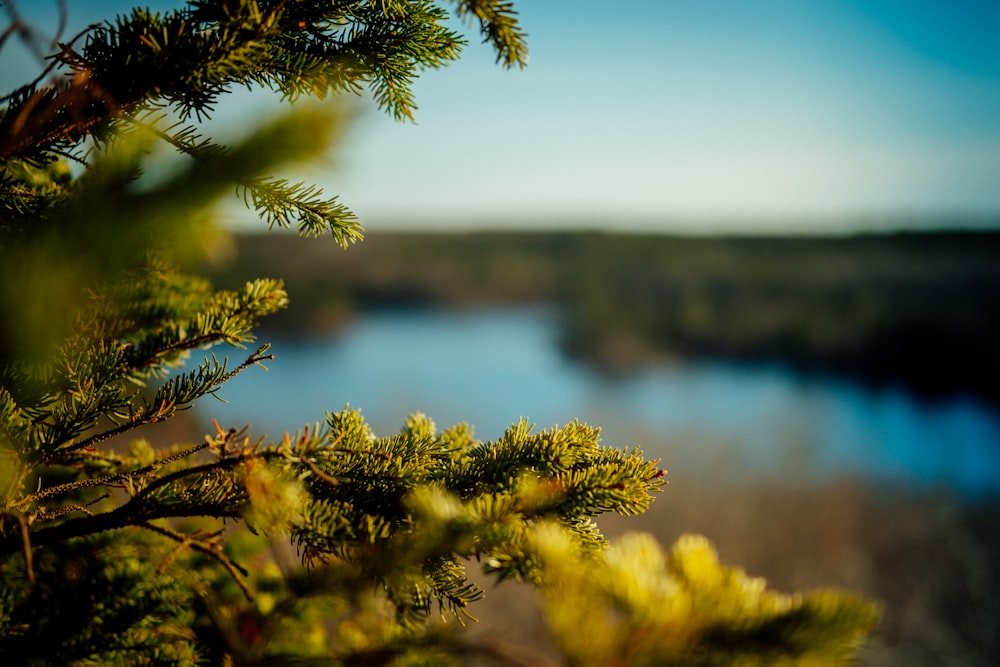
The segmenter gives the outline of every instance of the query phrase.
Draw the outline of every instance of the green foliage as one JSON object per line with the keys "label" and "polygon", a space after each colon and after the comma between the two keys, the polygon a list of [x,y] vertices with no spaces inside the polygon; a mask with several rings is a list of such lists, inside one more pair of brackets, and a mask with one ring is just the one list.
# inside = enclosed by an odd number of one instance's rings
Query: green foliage
{"label": "green foliage", "polygon": [[863,600],[830,590],[788,596],[768,590],[765,581],[719,564],[715,551],[703,536],[683,535],[666,555],[649,535],[632,533],[622,537],[601,560],[581,559],[559,530],[535,535],[546,571],[552,573],[543,587],[548,622],[570,665],[806,665],[841,664],[848,661],[863,631],[877,620],[874,608]]}
{"label": "green foliage", "polygon": [[[212,218],[215,201],[232,188],[271,226],[296,226],[306,237],[326,230],[344,247],[362,236],[349,211],[311,186],[271,177],[270,169],[315,156],[336,138],[344,118],[336,109],[309,107],[265,125],[231,148],[202,137],[197,126],[222,94],[240,84],[268,88],[291,100],[368,88],[377,104],[400,119],[412,115],[411,81],[420,68],[441,66],[456,58],[462,39],[443,26],[446,10],[437,2],[198,0],[164,16],[140,10],[88,30],[51,57],[60,79],[38,80],[8,96],[0,118],[0,309],[0,652],[6,664],[234,664],[449,665],[494,654],[464,638],[457,625],[485,593],[466,574],[471,565],[496,579],[530,582],[542,591],[568,664],[652,661],[683,664],[844,656],[874,620],[871,605],[846,595],[788,598],[764,592],[760,583],[719,568],[705,551],[678,549],[664,564],[653,545],[634,540],[609,549],[593,517],[643,512],[666,474],[640,453],[601,446],[598,429],[577,422],[538,431],[522,420],[494,441],[481,442],[464,423],[440,431],[428,417],[413,414],[394,437],[378,437],[350,407],[273,442],[218,423],[203,441],[156,449],[139,436],[271,358],[253,335],[258,320],[288,303],[281,280],[257,278],[236,291],[220,291],[184,270],[225,241]],[[513,8],[503,0],[453,2],[459,16],[474,17],[504,65],[523,65],[527,53]],[[160,144],[178,152],[177,169],[152,177],[146,173]],[[586,641],[568,636],[567,620],[594,626]],[[220,344],[240,354],[238,364],[207,351]],[[651,630],[659,642],[620,642]]]}

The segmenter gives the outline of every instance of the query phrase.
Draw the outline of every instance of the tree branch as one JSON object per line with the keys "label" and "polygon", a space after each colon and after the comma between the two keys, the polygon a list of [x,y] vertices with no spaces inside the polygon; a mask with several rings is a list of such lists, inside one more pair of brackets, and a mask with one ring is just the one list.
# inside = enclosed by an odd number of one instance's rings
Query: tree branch
{"label": "tree branch", "polygon": [[229,573],[241,590],[248,602],[253,602],[253,595],[245,579],[250,574],[247,570],[228,557],[217,542],[200,539],[194,535],[185,534],[174,530],[147,522],[142,522],[136,525],[142,528],[155,532],[214,559],[220,563]]}
{"label": "tree branch", "polygon": [[66,493],[96,486],[113,486],[116,482],[150,473],[163,466],[174,461],[182,459],[209,446],[208,443],[201,443],[192,447],[133,471],[121,472],[94,478],[88,478],[51,487],[21,499],[15,506],[22,507],[29,503],[35,502]]}
{"label": "tree branch", "polygon": [[[144,417],[140,417],[120,426],[94,435],[81,441],[57,449],[43,456],[43,462],[51,464],[66,454],[91,447],[136,428],[170,418],[176,413],[177,407],[167,416],[155,415]],[[265,345],[259,348],[256,352],[231,371],[222,376],[219,380],[212,385],[212,389],[205,393],[211,393],[224,384],[251,366],[274,358],[273,354],[264,355],[260,354],[269,347]],[[194,401],[189,401],[179,404],[183,406]]]}
{"label": "tree branch", "polygon": [[[281,458],[285,455],[276,451],[266,451],[240,454],[210,463],[183,469],[157,479],[126,503],[108,512],[74,519],[30,533],[30,543],[32,547],[43,546],[74,538],[137,525],[154,519],[199,516],[240,519],[241,515],[238,511],[225,509],[222,505],[208,503],[176,504],[150,503],[148,497],[151,491],[189,476],[233,467],[251,458],[264,459]],[[7,534],[0,538],[0,556],[8,555],[24,548],[28,541],[28,535]]]}
{"label": "tree branch", "polygon": [[[144,522],[162,518],[174,518],[198,516],[239,519],[239,511],[222,511],[218,505],[208,504],[194,504],[183,506],[172,505],[160,506],[147,504],[141,496],[136,496],[124,505],[105,513],[72,519],[63,523],[26,534],[6,535],[0,539],[0,557],[7,556],[23,549],[30,549],[102,532],[137,526]],[[22,534],[28,529],[22,527]]]}

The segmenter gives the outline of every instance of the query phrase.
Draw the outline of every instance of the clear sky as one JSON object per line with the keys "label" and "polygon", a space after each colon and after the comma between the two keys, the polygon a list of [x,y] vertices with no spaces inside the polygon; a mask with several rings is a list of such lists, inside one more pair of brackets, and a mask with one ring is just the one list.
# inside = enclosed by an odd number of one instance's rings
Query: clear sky
{"label": "clear sky", "polygon": [[[446,70],[429,72],[417,83],[417,124],[399,124],[373,111],[362,116],[337,160],[339,168],[308,174],[354,209],[368,229],[425,227],[569,226],[690,231],[781,229],[812,231],[862,224],[1000,221],[1000,2],[993,0],[557,0],[516,1],[531,43],[529,68],[505,72],[494,65],[491,51],[473,33],[464,60]],[[68,1],[72,12],[91,20],[109,9],[119,11],[133,3]]]}

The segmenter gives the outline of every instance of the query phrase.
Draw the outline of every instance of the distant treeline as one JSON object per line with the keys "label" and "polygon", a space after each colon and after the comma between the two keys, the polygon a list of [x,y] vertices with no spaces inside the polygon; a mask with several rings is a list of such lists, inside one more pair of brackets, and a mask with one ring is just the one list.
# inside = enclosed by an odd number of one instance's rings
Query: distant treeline
{"label": "distant treeline", "polygon": [[346,252],[332,243],[273,234],[237,238],[237,261],[214,272],[221,286],[263,275],[285,278],[293,307],[263,325],[287,334],[314,334],[334,328],[357,313],[384,307],[454,307],[530,303],[557,304],[564,311],[563,345],[568,354],[612,370],[659,357],[704,357],[787,363],[804,371],[835,372],[871,382],[901,382],[927,393],[969,391],[1000,401],[1000,232],[901,233],[839,237],[696,237],[554,233],[374,234]]}

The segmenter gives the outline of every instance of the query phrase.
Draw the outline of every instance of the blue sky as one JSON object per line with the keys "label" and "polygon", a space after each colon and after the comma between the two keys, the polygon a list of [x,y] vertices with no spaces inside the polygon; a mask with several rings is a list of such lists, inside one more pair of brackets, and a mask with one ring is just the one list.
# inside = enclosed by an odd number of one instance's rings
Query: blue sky
{"label": "blue sky", "polygon": [[[399,124],[373,111],[363,114],[337,158],[337,169],[319,168],[306,175],[352,206],[368,229],[570,226],[695,232],[776,230],[817,231],[868,225],[973,222],[1000,218],[1000,3],[994,1],[852,0],[521,0],[518,5],[532,46],[527,70],[504,71],[494,65],[491,52],[472,33],[464,60],[448,69],[428,73],[417,83],[417,124]],[[110,9],[119,11],[132,3],[69,1],[72,12],[88,21]]]}

